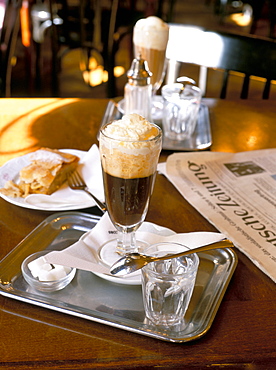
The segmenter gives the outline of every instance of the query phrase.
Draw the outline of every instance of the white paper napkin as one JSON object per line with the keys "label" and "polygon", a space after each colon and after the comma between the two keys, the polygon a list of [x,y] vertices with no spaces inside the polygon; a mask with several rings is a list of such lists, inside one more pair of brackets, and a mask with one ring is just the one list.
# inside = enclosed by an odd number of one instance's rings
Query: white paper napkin
{"label": "white paper napkin", "polygon": [[[79,269],[93,272],[97,274],[104,274],[108,276],[112,276],[109,272],[109,267],[121,257],[112,250],[109,256],[103,255],[100,256],[101,247],[108,241],[116,237],[116,230],[110,220],[108,213],[105,213],[95,227],[90,231],[86,233],[75,243],[62,251],[57,251],[51,252],[45,257],[49,263],[54,263]],[[191,248],[195,248],[204,244],[208,244],[225,239],[224,235],[220,233],[208,232],[204,232],[182,233],[178,234],[167,228],[148,222],[144,222],[136,233],[136,239],[145,241],[150,245],[160,242],[177,242],[185,245]],[[107,263],[107,265],[103,265],[103,261]],[[128,279],[126,277],[116,279]]]}
{"label": "white paper napkin", "polygon": [[[91,196],[83,191],[71,190],[66,182],[63,186],[51,195],[35,194],[30,195],[25,198],[25,202],[34,206],[41,208],[45,208],[49,210],[53,209],[57,211],[58,207],[63,209],[67,207],[77,206],[79,208],[83,205],[84,208],[96,205]],[[82,176],[91,192],[102,201],[104,200],[104,193],[102,179],[102,170],[101,168],[99,150],[95,143],[84,156],[80,160],[77,170]]]}

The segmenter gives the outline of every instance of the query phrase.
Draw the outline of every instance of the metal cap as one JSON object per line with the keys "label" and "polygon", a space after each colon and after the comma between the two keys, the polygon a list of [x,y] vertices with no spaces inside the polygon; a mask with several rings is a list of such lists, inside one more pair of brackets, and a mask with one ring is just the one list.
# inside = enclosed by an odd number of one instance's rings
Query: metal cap
{"label": "metal cap", "polygon": [[152,74],[149,69],[147,61],[146,61],[140,57],[142,56],[140,55],[132,61],[131,67],[129,71],[127,72],[127,76],[130,84],[140,86],[145,86],[150,84],[150,78]]}

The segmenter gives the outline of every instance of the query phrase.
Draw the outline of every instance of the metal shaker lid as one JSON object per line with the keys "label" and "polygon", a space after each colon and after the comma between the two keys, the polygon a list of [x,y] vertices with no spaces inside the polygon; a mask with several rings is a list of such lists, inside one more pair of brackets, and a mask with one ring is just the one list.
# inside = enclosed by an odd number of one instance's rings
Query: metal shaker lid
{"label": "metal shaker lid", "polygon": [[130,70],[127,72],[127,76],[130,84],[140,86],[145,86],[150,84],[150,78],[152,74],[149,69],[147,61],[141,58],[141,55],[138,55],[138,57],[133,59]]}

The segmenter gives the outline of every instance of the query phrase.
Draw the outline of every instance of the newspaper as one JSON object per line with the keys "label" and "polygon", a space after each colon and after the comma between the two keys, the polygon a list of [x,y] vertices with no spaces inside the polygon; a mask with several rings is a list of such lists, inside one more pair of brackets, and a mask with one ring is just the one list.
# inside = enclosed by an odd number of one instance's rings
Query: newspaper
{"label": "newspaper", "polygon": [[248,257],[266,274],[276,283],[276,149],[266,149],[262,150],[234,153],[206,152],[186,153],[175,153],[168,157],[167,162],[159,164],[158,171],[164,174],[169,179],[188,202],[193,206],[221,232],[225,234],[233,243],[241,251]]}

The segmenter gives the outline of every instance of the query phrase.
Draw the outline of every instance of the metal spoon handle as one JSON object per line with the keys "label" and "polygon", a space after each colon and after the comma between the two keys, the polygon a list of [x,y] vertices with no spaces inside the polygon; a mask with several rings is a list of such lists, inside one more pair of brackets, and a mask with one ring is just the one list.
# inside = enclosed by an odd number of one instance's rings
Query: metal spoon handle
{"label": "metal spoon handle", "polygon": [[232,244],[227,238],[223,239],[223,240],[206,245],[202,246],[192,249],[187,250],[176,254],[161,256],[162,257],[151,257],[151,261],[150,262],[160,261],[161,260],[165,260],[173,258],[181,257],[187,255],[208,250],[216,249],[220,248],[224,248],[232,246]]}

